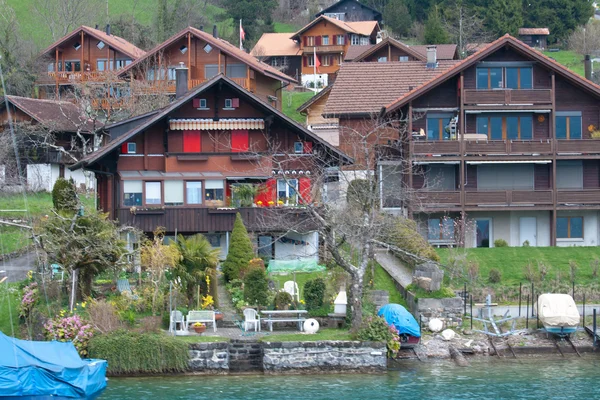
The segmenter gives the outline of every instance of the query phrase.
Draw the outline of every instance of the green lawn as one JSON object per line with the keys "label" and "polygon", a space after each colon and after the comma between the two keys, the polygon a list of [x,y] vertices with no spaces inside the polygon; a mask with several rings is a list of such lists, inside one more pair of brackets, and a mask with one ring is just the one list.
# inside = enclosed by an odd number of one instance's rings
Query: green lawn
{"label": "green lawn", "polygon": [[[304,286],[307,281],[312,280],[319,277],[326,279],[326,273],[322,272],[314,272],[310,273],[295,273],[295,279],[298,286],[300,299],[303,299],[303,294]],[[269,278],[275,282],[277,289],[283,289],[285,281],[294,281],[294,274],[283,275],[275,274],[270,274]]]}
{"label": "green lawn", "polygon": [[286,33],[288,32],[293,33],[299,30],[298,27],[292,24],[279,22],[275,22],[274,25],[274,32],[277,33]]}
{"label": "green lawn", "polygon": [[[537,272],[537,262],[540,261],[549,266],[548,279],[555,279],[558,271],[561,275],[562,279],[568,282],[570,275],[569,260],[577,262],[578,270],[576,277],[576,283],[587,284],[593,281],[590,263],[595,257],[600,258],[600,247],[504,247],[498,248],[459,249],[454,251],[467,251],[467,260],[478,261],[480,268],[480,275],[486,282],[490,269],[495,268],[502,272],[502,285],[517,285],[521,282],[525,282],[524,269],[528,262],[532,263]],[[441,258],[441,264],[446,263],[450,249],[436,249]]]}
{"label": "green lawn", "polygon": [[295,92],[283,91],[283,105],[282,109],[284,114],[301,124],[306,124],[306,117],[298,112],[297,109],[299,107],[315,95],[313,92]]}
{"label": "green lawn", "polygon": [[543,52],[545,55],[554,59],[559,63],[565,66],[581,76],[585,76],[584,67],[583,56],[580,55],[572,51],[565,50],[561,50],[557,52],[553,52],[545,51]]}
{"label": "green lawn", "polygon": [[406,303],[401,294],[397,289],[394,282],[393,278],[389,275],[387,271],[382,268],[378,263],[375,268],[374,279],[374,286],[373,286],[375,290],[384,290],[388,291],[389,295],[389,299],[390,303],[394,303],[402,305],[406,307]]}
{"label": "green lawn", "polygon": [[[13,330],[16,337],[19,337],[19,298],[16,284],[10,284],[2,283],[0,286],[0,331],[9,336],[13,336]],[[11,327],[11,312],[12,314],[12,329]]]}
{"label": "green lawn", "polygon": [[291,341],[309,341],[332,340],[352,340],[351,334],[347,330],[339,329],[332,329],[324,328],[326,329],[321,329],[315,334],[296,333],[292,334],[270,334],[262,338],[261,341],[268,342]]}

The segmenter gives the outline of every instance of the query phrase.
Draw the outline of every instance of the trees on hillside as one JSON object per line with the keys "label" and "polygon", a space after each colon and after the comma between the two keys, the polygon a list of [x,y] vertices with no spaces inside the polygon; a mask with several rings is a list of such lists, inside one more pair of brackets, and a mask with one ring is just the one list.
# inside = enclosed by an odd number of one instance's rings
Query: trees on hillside
{"label": "trees on hillside", "polygon": [[[245,40],[252,44],[256,42],[264,32],[274,32],[272,14],[277,6],[277,0],[223,0],[222,4],[234,21],[234,25],[238,23],[240,19],[247,22],[243,24],[243,26],[246,36]],[[233,44],[239,44],[234,41]]]}
{"label": "trees on hillside", "polygon": [[462,0],[455,0],[452,7],[447,8],[444,17],[444,25],[450,36],[452,42],[457,44],[457,51],[461,59],[466,58],[470,52],[469,46],[487,43],[493,40],[493,35],[488,32],[484,22],[484,19],[476,9],[465,5],[466,1]]}
{"label": "trees on hillside", "polygon": [[585,24],[593,16],[594,10],[591,3],[587,0],[529,0],[523,4],[523,16],[524,24],[530,27],[548,27],[550,30],[549,42],[556,42],[557,40],[566,39],[570,33],[574,31],[577,26]]}
{"label": "trees on hillside", "polygon": [[385,20],[387,28],[392,30],[393,33],[400,36],[406,36],[410,31],[412,24],[412,19],[406,4],[406,0],[389,0],[384,9]]}
{"label": "trees on hillside", "polygon": [[433,7],[430,12],[427,19],[426,24],[425,22],[424,39],[426,44],[443,44],[448,42],[448,34],[445,29],[444,25],[440,16],[440,13],[437,7]]}
{"label": "trees on hillside", "polygon": [[498,37],[507,33],[513,36],[517,36],[519,28],[523,27],[523,19],[522,4],[521,0],[491,0],[487,8],[486,15],[486,25],[490,31]]}

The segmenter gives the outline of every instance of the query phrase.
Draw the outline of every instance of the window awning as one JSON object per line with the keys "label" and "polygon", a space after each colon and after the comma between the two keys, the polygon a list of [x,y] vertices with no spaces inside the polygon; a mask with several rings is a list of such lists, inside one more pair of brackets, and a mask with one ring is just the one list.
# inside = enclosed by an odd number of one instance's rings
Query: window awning
{"label": "window awning", "polygon": [[[465,110],[465,114],[478,114],[501,113],[505,114],[509,113],[532,113],[543,114],[552,112],[550,109],[508,109],[500,110],[485,109],[481,110]],[[488,106],[492,106],[491,104]]]}
{"label": "window awning", "polygon": [[466,161],[466,163],[471,165],[488,164],[548,164],[552,163],[552,160],[495,160],[491,161]]}
{"label": "window awning", "polygon": [[264,119],[220,119],[216,121],[212,119],[170,119],[170,130],[232,130],[237,129],[260,130],[264,129]]}
{"label": "window awning", "polygon": [[414,166],[415,165],[434,164],[458,164],[461,162],[457,161],[437,161],[439,160],[431,161],[427,160],[425,161],[413,161]]}
{"label": "window awning", "polygon": [[218,179],[229,179],[233,180],[248,179],[260,179],[265,180],[270,178],[270,175],[257,175],[255,170],[253,173],[252,171],[235,173],[229,171],[225,174],[220,172],[173,172],[151,171],[120,171],[119,174],[122,180],[150,180],[154,179],[159,180],[171,180]]}

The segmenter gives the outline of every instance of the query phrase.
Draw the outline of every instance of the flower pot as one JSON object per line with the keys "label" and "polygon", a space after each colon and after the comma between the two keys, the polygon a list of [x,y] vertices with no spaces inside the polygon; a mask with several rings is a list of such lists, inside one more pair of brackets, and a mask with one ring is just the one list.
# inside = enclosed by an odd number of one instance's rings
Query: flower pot
{"label": "flower pot", "polygon": [[218,321],[223,320],[224,316],[224,314],[220,313],[215,313],[215,320]]}
{"label": "flower pot", "polygon": [[199,334],[201,334],[206,331],[206,326],[193,326],[194,331]]}

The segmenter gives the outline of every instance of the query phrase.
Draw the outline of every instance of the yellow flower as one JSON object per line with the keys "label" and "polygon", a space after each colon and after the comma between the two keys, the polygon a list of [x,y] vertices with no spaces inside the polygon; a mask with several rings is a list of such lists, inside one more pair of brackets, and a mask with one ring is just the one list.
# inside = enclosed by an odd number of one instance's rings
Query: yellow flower
{"label": "yellow flower", "polygon": [[86,302],[82,302],[81,305],[82,308],[85,308],[86,306]]}
{"label": "yellow flower", "polygon": [[305,304],[305,302],[302,298],[300,301],[301,304]]}
{"label": "yellow flower", "polygon": [[210,279],[209,275],[206,275],[206,282],[207,286],[210,286]]}
{"label": "yellow flower", "polygon": [[33,277],[33,270],[32,272],[31,270],[27,272],[27,276],[30,281]]}

